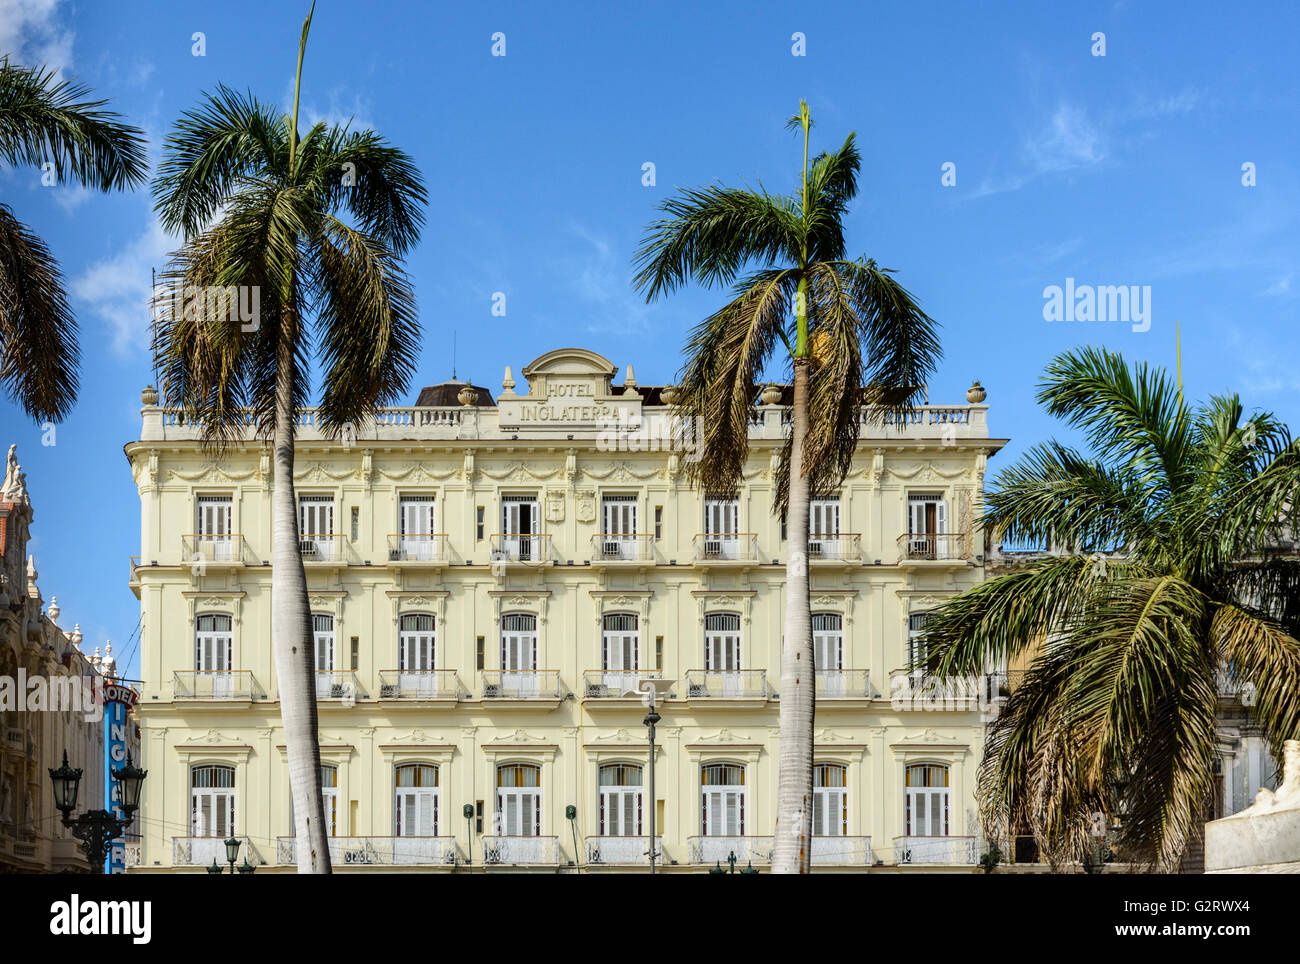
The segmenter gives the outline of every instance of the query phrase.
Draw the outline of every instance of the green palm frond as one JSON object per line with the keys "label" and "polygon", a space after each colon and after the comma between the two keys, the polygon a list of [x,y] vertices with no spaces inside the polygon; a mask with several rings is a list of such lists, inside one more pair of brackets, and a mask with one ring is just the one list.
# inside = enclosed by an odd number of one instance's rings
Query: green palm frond
{"label": "green palm frond", "polygon": [[1102,349],[1083,349],[1054,359],[1039,397],[1051,412],[1084,431],[1092,450],[1084,453],[1054,442],[1033,447],[991,486],[981,524],[995,533],[1072,554],[1029,561],[962,594],[930,616],[925,629],[929,665],[941,676],[979,673],[988,665],[1036,656],[992,730],[980,776],[981,807],[987,818],[1029,829],[1055,859],[1076,859],[1087,843],[1092,812],[1120,820],[1117,842],[1132,858],[1172,869],[1202,819],[1214,780],[1219,681],[1226,677],[1253,688],[1250,712],[1275,748],[1300,734],[1300,565],[1290,547],[1300,493],[1300,454],[1286,427],[1265,412],[1247,416],[1236,396],[1215,397],[1195,409],[1186,408],[1166,375]]}

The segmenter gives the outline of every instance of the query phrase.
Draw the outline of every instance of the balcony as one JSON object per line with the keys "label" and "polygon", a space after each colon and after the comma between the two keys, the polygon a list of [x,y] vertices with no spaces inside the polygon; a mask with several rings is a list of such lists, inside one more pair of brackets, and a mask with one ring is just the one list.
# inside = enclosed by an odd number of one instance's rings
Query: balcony
{"label": "balcony", "polygon": [[550,836],[483,836],[482,841],[484,865],[538,865],[555,866],[559,863],[557,837]]}
{"label": "balcony", "polygon": [[[585,838],[586,863],[596,865],[648,865],[650,839],[647,834],[639,836],[589,836]],[[662,838],[656,838],[656,851],[662,861]]]}
{"label": "balcony", "polygon": [[811,863],[816,866],[871,866],[874,862],[870,836],[813,836],[812,841]]}
{"label": "balcony", "polygon": [[246,701],[263,698],[265,694],[251,672],[243,670],[225,671],[174,671],[173,699],[178,700],[226,701]]}
{"label": "balcony", "polygon": [[978,862],[976,837],[928,836],[899,836],[894,838],[894,855],[896,864],[973,865]]}
{"label": "balcony", "polygon": [[[173,837],[172,866],[191,866],[208,867],[215,861],[220,866],[227,867],[227,853],[224,836],[212,837]],[[240,851],[241,856],[254,866],[261,866],[264,862],[253,847],[250,839],[246,837],[238,837],[242,844]]]}
{"label": "balcony", "polygon": [[447,563],[447,539],[445,534],[390,534],[388,538],[388,562],[393,563],[419,563],[439,565]]}
{"label": "balcony", "polygon": [[299,544],[302,561],[306,565],[326,565],[343,566],[348,565],[351,555],[348,543],[343,535],[330,533],[320,534],[304,533],[299,535]]}
{"label": "balcony", "polygon": [[619,563],[653,563],[655,559],[655,540],[652,535],[640,534],[613,534],[601,533],[593,536],[591,540],[592,560],[594,564]]}
{"label": "balcony", "polygon": [[551,558],[550,538],[548,534],[519,534],[495,534],[490,537],[491,559],[492,564],[503,563],[537,564],[549,562]]}
{"label": "balcony", "polygon": [[746,700],[765,701],[768,695],[765,670],[708,671],[691,669],[686,675],[687,699],[691,701],[709,701]]}
{"label": "balcony", "polygon": [[1257,696],[1255,684],[1244,676],[1232,661],[1226,661],[1217,667],[1214,674],[1217,694],[1220,700],[1228,702],[1238,702],[1243,706],[1253,706]]}
{"label": "balcony", "polygon": [[457,672],[453,670],[394,670],[379,672],[381,700],[440,701],[456,702],[460,698],[462,687]]}
{"label": "balcony", "polygon": [[943,711],[993,710],[1009,692],[1009,677],[1007,673],[1000,673],[942,678],[913,670],[899,669],[891,672],[889,699],[896,710]]}
{"label": "balcony", "polygon": [[639,689],[639,685],[642,680],[650,678],[661,678],[657,672],[647,671],[588,670],[583,672],[583,683],[582,696],[583,700],[600,700],[609,701],[620,700],[640,702],[644,695]]}
{"label": "balcony", "polygon": [[[389,837],[330,837],[328,846],[331,862],[335,868],[360,865],[392,866],[397,865],[456,865],[461,859],[453,836],[411,836]],[[277,837],[277,863],[281,865],[296,865],[296,837]]]}
{"label": "balcony", "polygon": [[932,563],[953,563],[966,564],[970,558],[970,537],[968,533],[910,533],[902,535],[898,539],[900,565]]}
{"label": "balcony", "polygon": [[197,574],[202,574],[202,570],[210,567],[220,569],[249,565],[248,548],[241,534],[200,534],[182,536],[182,563],[189,566]]}
{"label": "balcony", "polygon": [[695,536],[693,540],[694,560],[698,563],[709,563],[752,562],[757,559],[757,538],[755,533],[702,533]]}
{"label": "balcony", "polygon": [[810,562],[816,563],[821,562],[856,563],[862,561],[861,542],[860,534],[852,533],[813,533],[808,536],[808,555]]}
{"label": "balcony", "polygon": [[361,699],[366,699],[368,695],[357,679],[356,674],[351,671],[329,670],[319,670],[315,672],[317,700],[339,700],[346,704]]}
{"label": "balcony", "polygon": [[21,752],[24,750],[24,731],[18,727],[6,727],[4,730],[4,741],[6,746],[11,749]]}
{"label": "balcony", "polygon": [[485,671],[481,674],[483,678],[482,700],[510,700],[559,701],[562,697],[558,670],[510,671]]}
{"label": "balcony", "polygon": [[762,863],[770,863],[774,844],[773,836],[696,836],[688,838],[689,863],[699,865],[726,864],[734,852],[737,864]]}
{"label": "balcony", "polygon": [[870,670],[816,670],[815,675],[815,697],[817,701],[842,700],[856,700],[871,699],[873,695],[870,685]]}

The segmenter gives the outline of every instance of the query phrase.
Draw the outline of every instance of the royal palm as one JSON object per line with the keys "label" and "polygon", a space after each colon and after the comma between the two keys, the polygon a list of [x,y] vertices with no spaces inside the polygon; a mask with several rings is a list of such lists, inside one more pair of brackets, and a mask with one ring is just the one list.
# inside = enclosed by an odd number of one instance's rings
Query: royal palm
{"label": "royal palm", "polygon": [[1175,868],[1213,793],[1219,683],[1228,678],[1243,686],[1277,757],[1284,739],[1300,736],[1299,564],[1276,551],[1294,535],[1300,485],[1300,453],[1284,426],[1265,413],[1247,417],[1236,395],[1216,397],[1192,409],[1164,373],[1091,347],[1059,355],[1047,368],[1038,397],[1048,411],[1082,433],[1086,451],[1055,442],[1034,446],[990,488],[983,524],[1014,543],[1044,546],[1052,550],[964,593],[928,619],[925,636],[932,668],[943,676],[978,674],[988,665],[1033,660],[991,729],[978,787],[986,828],[1032,831],[1055,862],[1079,859],[1092,847],[1092,834],[1119,820],[1118,848],[1133,859]]}
{"label": "royal palm", "polygon": [[[417,239],[426,194],[411,159],[373,134],[318,123],[299,138],[297,88],[292,118],[223,87],[175,124],[153,189],[164,226],[184,233],[185,246],[174,255],[166,276],[183,298],[157,320],[156,347],[165,398],[198,423],[213,446],[244,430],[245,411],[251,410],[258,430],[273,440],[272,637],[298,839],[298,871],[328,872],[330,866],[321,792],[312,635],[293,484],[295,419],[308,399],[312,361],[321,367],[319,417],[322,430],[339,436],[404,394],[417,357],[419,330],[414,301],[400,258]],[[187,293],[230,287],[260,290],[260,315],[252,324],[228,319],[217,302],[187,297]],[[310,17],[304,24],[298,62],[298,85]]]}
{"label": "royal palm", "polygon": [[708,187],[683,190],[660,206],[666,217],[650,224],[637,256],[636,284],[650,302],[692,280],[706,286],[731,285],[730,300],[691,331],[680,381],[677,413],[701,427],[701,458],[689,467],[695,482],[708,493],[733,493],[749,455],[748,430],[759,378],[776,358],[788,365],[793,384],[792,420],[776,486],[775,509],[786,513],[788,536],[787,589],[780,690],[777,830],[772,869],[776,872],[806,872],[810,867],[813,757],[814,673],[807,552],[810,495],[834,492],[851,466],[861,425],[908,406],[928,377],[939,354],[934,323],[889,272],[867,258],[849,259],[844,234],[850,203],[856,195],[860,159],[852,133],[838,150],[808,159],[810,113],[805,103],[789,125],[804,135],[801,183],[790,195],[771,195],[763,189]]}
{"label": "royal palm", "polygon": [[[143,183],[147,175],[142,131],[118,122],[118,115],[103,109],[107,102],[85,100],[89,88],[59,79],[49,69],[20,66],[0,57],[0,162],[40,167],[61,184],[66,177],[80,185],[108,192]],[[78,326],[67,303],[60,267],[40,237],[15,217],[10,207],[0,202],[0,384],[33,419],[58,421],[67,416],[77,398],[79,361]]]}

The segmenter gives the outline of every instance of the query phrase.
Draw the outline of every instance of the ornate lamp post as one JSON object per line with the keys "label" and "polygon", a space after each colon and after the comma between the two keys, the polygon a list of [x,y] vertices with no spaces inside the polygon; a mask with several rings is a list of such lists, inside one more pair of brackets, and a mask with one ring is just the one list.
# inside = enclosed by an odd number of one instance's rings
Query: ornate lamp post
{"label": "ornate lamp post", "polygon": [[646,677],[639,681],[638,688],[643,695],[642,699],[648,707],[648,712],[643,721],[648,728],[649,754],[648,788],[649,794],[649,852],[650,872],[653,876],[656,872],[657,806],[655,791],[655,725],[662,719],[656,710],[657,698],[666,696],[675,681],[656,677]]}
{"label": "ornate lamp post", "polygon": [[133,766],[129,752],[125,764],[112,773],[123,789],[120,805],[126,819],[119,819],[111,813],[101,810],[88,811],[73,819],[71,814],[76,807],[82,770],[69,767],[67,753],[65,748],[61,768],[48,770],[53,786],[55,805],[62,815],[62,822],[81,843],[82,849],[92,867],[104,868],[106,855],[111,842],[122,834],[132,821],[135,812],[138,808],[141,786],[148,772]]}
{"label": "ornate lamp post", "polygon": [[[239,838],[232,837],[224,841],[227,860],[232,875],[237,872],[241,874],[249,874],[254,873],[256,868],[245,859],[242,865],[236,868],[235,863],[239,856],[239,852],[242,842]],[[223,869],[214,858],[212,865],[206,868],[207,873],[218,875],[224,873]]]}

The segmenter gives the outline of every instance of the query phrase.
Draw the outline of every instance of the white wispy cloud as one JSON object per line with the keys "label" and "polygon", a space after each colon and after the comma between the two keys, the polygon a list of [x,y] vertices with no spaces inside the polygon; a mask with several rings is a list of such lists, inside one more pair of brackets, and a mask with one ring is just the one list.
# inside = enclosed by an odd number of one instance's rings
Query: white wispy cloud
{"label": "white wispy cloud", "polygon": [[1091,119],[1085,109],[1061,102],[1035,131],[1023,139],[1019,157],[1012,170],[983,178],[972,197],[980,197],[1017,190],[1034,180],[1047,175],[1057,175],[1097,165],[1107,158],[1108,138],[1101,124]]}
{"label": "white wispy cloud", "polygon": [[107,324],[111,333],[113,351],[120,355],[132,355],[149,351],[152,289],[150,269],[162,265],[168,252],[177,247],[177,240],[170,237],[155,218],[151,218],[143,232],[116,254],[98,261],[74,278],[70,286],[71,295],[89,307],[91,313]]}
{"label": "white wispy cloud", "polygon": [[630,268],[628,258],[619,254],[608,240],[581,225],[575,223],[570,226],[572,232],[582,243],[579,250],[562,258],[560,268],[563,276],[569,278],[576,299],[588,307],[590,312],[586,330],[590,332],[648,332],[647,307],[630,287]]}
{"label": "white wispy cloud", "polygon": [[60,9],[63,0],[0,0],[0,55],[8,55],[13,61],[29,66],[45,66],[56,71],[61,80],[71,68],[73,63],[72,49],[75,34],[61,22]]}

